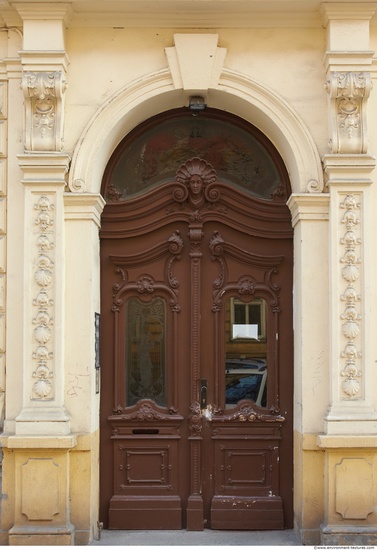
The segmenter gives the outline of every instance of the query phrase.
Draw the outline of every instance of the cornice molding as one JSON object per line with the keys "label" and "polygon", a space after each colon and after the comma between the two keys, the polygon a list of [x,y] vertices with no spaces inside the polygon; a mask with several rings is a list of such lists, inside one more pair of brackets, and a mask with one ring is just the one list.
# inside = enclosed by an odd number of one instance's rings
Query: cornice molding
{"label": "cornice molding", "polygon": [[323,3],[320,8],[323,23],[325,27],[328,25],[329,21],[337,20],[346,21],[365,20],[370,21],[376,12],[377,7],[377,3],[365,2],[343,3],[345,2],[338,3],[333,2],[329,3]]}
{"label": "cornice molding", "polygon": [[23,20],[53,19],[63,20],[68,27],[104,27],[125,28],[156,27],[165,28],[172,27],[177,29],[190,28],[200,28],[207,29],[222,26],[229,28],[266,28],[293,27],[320,28],[327,25],[330,20],[371,20],[376,10],[377,4],[366,2],[336,2],[324,3],[319,0],[239,0],[85,0],[72,0],[72,2],[56,2],[40,0],[36,2],[25,0],[2,0],[0,12],[0,24],[2,19],[5,25],[21,25]]}
{"label": "cornice molding", "polygon": [[23,21],[28,20],[61,20],[68,24],[71,12],[71,4],[67,2],[33,2],[29,3],[23,2],[11,2],[16,9]]}
{"label": "cornice molding", "polygon": [[369,70],[371,66],[375,52],[371,50],[357,51],[348,50],[342,51],[325,51],[324,61],[323,61],[326,74],[329,70],[336,71],[356,71]]}
{"label": "cornice molding", "polygon": [[50,71],[63,69],[66,73],[69,63],[69,59],[67,53],[63,50],[22,50],[19,52],[21,59],[22,65],[24,65],[27,70],[32,70],[36,71],[41,70],[46,70]]}
{"label": "cornice molding", "polygon": [[328,221],[329,217],[329,213],[330,195],[327,193],[322,193],[314,194],[306,193],[304,194],[292,194],[287,202],[287,203],[292,215],[292,226],[295,227],[299,221],[320,221],[318,222]]}
{"label": "cornice molding", "polygon": [[367,154],[327,154],[322,158],[324,170],[328,178],[327,185],[330,187],[334,185],[339,186],[370,186],[373,182],[370,176],[376,167],[376,161],[375,157]]}

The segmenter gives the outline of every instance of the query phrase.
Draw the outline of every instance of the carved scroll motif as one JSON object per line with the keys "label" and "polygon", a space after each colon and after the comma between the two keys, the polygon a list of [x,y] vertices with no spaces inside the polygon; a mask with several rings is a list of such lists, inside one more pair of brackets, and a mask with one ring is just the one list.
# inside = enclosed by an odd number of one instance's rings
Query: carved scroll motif
{"label": "carved scroll motif", "polygon": [[[173,334],[172,341],[176,342],[176,315],[180,312],[179,295],[179,282],[173,271],[172,266],[174,262],[180,260],[183,247],[183,241],[178,230],[174,232],[168,239],[152,247],[148,250],[129,255],[115,256],[109,256],[115,266],[115,273],[120,275],[121,280],[113,285],[113,297],[112,310],[114,314],[114,348],[115,352],[114,365],[114,396],[113,411],[115,415],[124,413],[124,407],[119,403],[123,402],[122,389],[118,381],[118,377],[123,367],[119,358],[119,319],[125,296],[132,294],[140,295],[140,300],[149,303],[158,295],[168,296],[170,307],[174,317],[173,322]],[[164,281],[157,281],[149,274],[142,274],[130,281],[127,268],[143,267],[147,263],[166,257]],[[174,365],[178,364],[177,358],[176,343],[173,346],[175,357]],[[177,400],[177,392],[175,387],[173,403],[175,408]],[[172,378],[177,379],[176,372]]]}
{"label": "carved scroll motif", "polygon": [[63,106],[64,93],[66,89],[66,83],[61,72],[25,72],[22,81],[22,87],[25,99],[25,149],[29,151],[60,151],[63,147],[63,137],[62,133],[64,111]]}
{"label": "carved scroll motif", "polygon": [[341,226],[345,230],[340,242],[343,247],[343,255],[339,261],[342,265],[341,274],[346,286],[341,297],[344,307],[341,317],[342,325],[341,329],[345,344],[341,353],[342,365],[341,376],[343,380],[341,387],[345,395],[350,398],[359,396],[361,388],[360,381],[362,373],[358,365],[361,356],[359,335],[361,330],[360,297],[360,260],[358,253],[361,243],[359,226],[360,222],[358,215],[361,209],[361,203],[357,201],[360,197],[349,193],[340,204],[340,220]]}
{"label": "carved scroll motif", "polygon": [[216,412],[218,416],[214,415],[212,418],[213,421],[250,422],[284,422],[285,418],[278,413],[273,407],[267,412],[255,405],[253,405],[246,401],[240,401],[238,404],[237,409],[228,414],[227,414],[220,410]]}
{"label": "carved scroll motif", "polygon": [[[159,422],[175,420],[182,420],[176,410],[172,408],[166,413],[165,409],[157,405],[153,400],[147,399],[143,399],[131,408],[127,408],[127,414],[124,409],[120,408],[114,411],[114,414],[121,415],[121,421],[150,422]],[[113,435],[117,435],[117,428],[113,427]]]}
{"label": "carved scroll motif", "polygon": [[[153,295],[156,290],[161,290],[170,295],[170,305],[173,311],[177,312],[181,311],[178,299],[179,293],[179,281],[174,275],[172,267],[173,263],[181,259],[181,253],[183,246],[183,241],[180,235],[179,231],[175,231],[166,242],[161,243],[152,248],[148,251],[130,256],[111,256],[112,261],[118,266],[115,270],[121,277],[122,281],[113,285],[113,304],[112,309],[114,312],[119,310],[123,303],[123,294],[128,290],[133,290],[146,297]],[[139,277],[134,281],[129,281],[127,272],[123,267],[130,266],[141,265],[146,258],[150,261],[168,253],[169,255],[166,264],[166,277],[169,284],[167,285],[163,282],[155,281],[150,275],[143,275]]]}
{"label": "carved scroll motif", "polygon": [[[280,312],[279,294],[280,288],[272,279],[273,275],[277,273],[277,267],[283,259],[279,256],[259,256],[226,242],[216,230],[210,241],[209,247],[211,252],[211,261],[217,261],[220,265],[220,271],[213,283],[213,299],[212,312],[220,311],[222,307],[224,295],[228,292],[237,293],[241,299],[246,299],[251,298],[259,293],[265,294],[268,298],[274,314]],[[226,261],[225,256],[231,257],[242,261],[248,265],[264,269],[264,275],[263,282],[255,280],[251,275],[244,275],[234,282],[230,282],[226,280]]]}
{"label": "carved scroll motif", "polygon": [[334,72],[330,74],[330,78],[326,85],[330,100],[331,137],[330,141],[332,153],[366,153],[368,147],[367,136],[366,113],[366,103],[371,91],[372,85],[371,77],[369,72]]}
{"label": "carved scroll motif", "polygon": [[54,260],[53,256],[54,242],[54,212],[55,208],[48,196],[41,195],[34,207],[38,213],[35,222],[35,233],[36,253],[34,263],[34,279],[37,291],[33,304],[37,311],[32,323],[36,326],[33,332],[33,340],[35,345],[32,357],[36,365],[32,377],[37,380],[32,385],[32,399],[53,399],[53,387],[52,380],[54,376],[51,363],[54,357],[51,347],[53,336],[53,319],[51,314],[54,304],[52,297],[54,281]]}

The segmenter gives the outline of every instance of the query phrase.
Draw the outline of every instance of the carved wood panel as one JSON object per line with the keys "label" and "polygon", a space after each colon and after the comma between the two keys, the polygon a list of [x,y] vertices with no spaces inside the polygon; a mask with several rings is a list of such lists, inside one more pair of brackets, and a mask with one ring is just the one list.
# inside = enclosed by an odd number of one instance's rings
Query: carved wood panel
{"label": "carved wood panel", "polygon": [[[103,330],[106,351],[103,355],[106,371],[103,375],[103,435],[111,444],[102,443],[103,457],[112,457],[112,489],[103,483],[102,515],[110,509],[110,528],[174,528],[202,529],[206,526],[216,528],[281,528],[292,525],[292,341],[291,317],[292,261],[290,216],[285,204],[277,202],[269,205],[219,181],[213,167],[203,159],[191,158],[177,170],[176,181],[167,183],[138,199],[108,205],[105,209],[101,233],[102,241],[103,309],[108,311]],[[236,299],[243,304],[250,304],[257,297],[266,303],[267,362],[266,405],[261,406],[247,400],[229,408],[225,399],[225,321],[227,300]],[[148,394],[135,403],[127,403],[127,367],[127,324],[125,312],[129,299],[150,305],[157,298],[165,301],[167,315],[166,402],[157,404]],[[203,385],[205,381],[207,402],[203,405]]]}

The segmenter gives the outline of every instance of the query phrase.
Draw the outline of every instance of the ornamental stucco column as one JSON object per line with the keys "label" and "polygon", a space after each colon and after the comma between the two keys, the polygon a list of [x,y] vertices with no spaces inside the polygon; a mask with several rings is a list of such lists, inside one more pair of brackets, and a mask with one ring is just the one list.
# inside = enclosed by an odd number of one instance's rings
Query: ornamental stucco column
{"label": "ornamental stucco column", "polygon": [[23,409],[16,419],[15,435],[37,434],[50,435],[64,435],[70,432],[69,417],[64,408],[64,213],[63,195],[70,159],[63,151],[64,101],[66,83],[65,75],[68,61],[64,41],[64,21],[68,5],[64,3],[16,3],[16,7],[23,20],[23,48],[20,53],[23,70],[22,87],[24,98],[24,154],[19,156],[19,164],[23,174],[22,182],[24,186],[24,272],[23,383]]}
{"label": "ornamental stucco column", "polygon": [[19,155],[19,162],[23,172],[24,198],[24,317],[23,365],[23,409],[16,419],[16,435],[65,435],[70,433],[69,416],[64,407],[64,260],[64,212],[63,195],[69,158],[65,153],[37,154],[39,155]]}
{"label": "ornamental stucco column", "polygon": [[[12,489],[6,510],[7,522],[14,525],[9,531],[9,545],[65,545],[73,543],[75,526],[70,523],[71,494],[70,477],[70,450],[77,446],[77,437],[71,434],[70,417],[65,407],[65,357],[64,353],[65,299],[65,269],[64,193],[70,157],[63,149],[64,105],[67,59],[64,40],[64,21],[69,5],[65,3],[47,3],[19,2],[13,3],[23,21],[23,42],[20,54],[22,70],[21,86],[24,103],[24,153],[18,155],[21,178],[13,184],[22,187],[18,233],[22,246],[22,260],[17,260],[20,297],[22,312],[18,327],[22,365],[17,367],[20,373],[18,391],[22,396],[22,405],[15,419],[8,419],[8,426],[14,425],[14,433],[4,437],[7,459],[3,474],[5,484]],[[16,342],[15,328],[13,324],[7,338]],[[14,388],[7,388],[7,396],[12,399]],[[10,269],[15,269],[15,264],[10,264]]]}
{"label": "ornamental stucco column", "polygon": [[376,3],[323,3],[323,18],[327,31],[327,51],[325,56],[326,88],[328,100],[329,128],[329,153],[324,156],[323,163],[330,195],[329,238],[330,330],[329,378],[330,400],[324,424],[324,434],[317,437],[317,445],[325,451],[324,466],[325,497],[324,502],[325,516],[321,531],[321,543],[327,545],[340,545],[377,544],[377,491],[373,476],[377,465],[376,443],[377,417],[374,398],[375,388],[372,323],[372,291],[371,283],[374,253],[371,236],[374,220],[373,194],[375,158],[369,154],[367,125],[368,119],[368,102],[372,94],[371,71],[373,53],[369,48],[369,25],[376,8]]}
{"label": "ornamental stucco column", "polygon": [[332,338],[330,388],[331,394],[329,411],[326,417],[325,430],[328,434],[354,433],[356,428],[357,433],[374,433],[377,426],[377,416],[371,401],[370,319],[367,306],[370,293],[370,244],[371,200],[369,187],[372,183],[372,174],[375,167],[375,159],[368,154],[367,105],[372,88],[370,72],[373,52],[369,51],[369,22],[376,9],[376,4],[331,4],[324,4],[324,21],[327,26],[328,40],[328,50],[325,57],[326,85],[329,118],[330,152],[324,156],[323,162],[330,194],[330,308]]}

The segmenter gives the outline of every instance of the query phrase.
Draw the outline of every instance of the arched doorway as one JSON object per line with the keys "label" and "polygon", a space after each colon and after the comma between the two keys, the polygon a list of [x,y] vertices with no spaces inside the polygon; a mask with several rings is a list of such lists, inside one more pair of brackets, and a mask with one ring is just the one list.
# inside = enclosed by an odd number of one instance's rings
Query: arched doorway
{"label": "arched doorway", "polygon": [[258,130],[237,117],[212,109],[194,118],[188,109],[178,109],[146,121],[125,137],[112,156],[104,176],[102,192],[107,202],[102,218],[101,241],[101,368],[101,522],[113,529],[202,529],[206,527],[229,529],[273,529],[292,527],[293,452],[292,447],[293,386],[292,321],[292,229],[286,201],[291,191],[284,164],[274,147]]}

